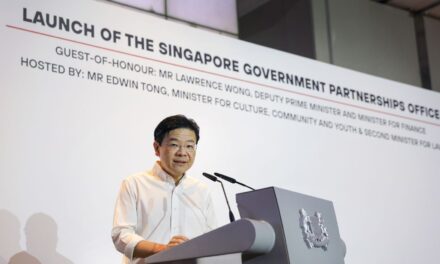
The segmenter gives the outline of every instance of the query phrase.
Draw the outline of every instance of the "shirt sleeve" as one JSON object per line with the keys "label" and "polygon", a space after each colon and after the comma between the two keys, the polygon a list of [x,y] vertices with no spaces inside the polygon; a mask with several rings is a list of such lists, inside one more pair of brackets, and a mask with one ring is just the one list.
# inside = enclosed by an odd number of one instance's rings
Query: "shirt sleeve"
{"label": "shirt sleeve", "polygon": [[114,215],[113,226],[111,234],[113,242],[117,250],[126,256],[128,259],[133,260],[133,255],[134,249],[138,243],[145,239],[137,234],[136,235],[137,221],[136,201],[137,197],[136,192],[136,188],[132,187],[127,179],[122,182],[122,184],[116,201]]}
{"label": "shirt sleeve", "polygon": [[207,195],[205,210],[205,214],[207,225],[207,230],[204,232],[208,232],[216,228],[217,228],[217,221],[213,204],[213,201],[210,190],[208,190]]}

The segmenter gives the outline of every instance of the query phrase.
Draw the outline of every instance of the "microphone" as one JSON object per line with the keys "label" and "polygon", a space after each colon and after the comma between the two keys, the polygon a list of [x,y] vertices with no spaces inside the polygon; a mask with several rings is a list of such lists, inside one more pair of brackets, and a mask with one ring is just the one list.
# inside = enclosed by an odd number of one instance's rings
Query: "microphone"
{"label": "microphone", "polygon": [[255,189],[251,187],[236,180],[235,179],[219,173],[217,173],[215,171],[214,175],[229,182],[234,184],[236,183],[252,190],[256,190]]}
{"label": "microphone", "polygon": [[219,181],[218,180],[217,177],[214,176],[210,174],[203,172],[202,175],[215,182]]}
{"label": "microphone", "polygon": [[235,220],[235,218],[230,206],[225,190],[223,185],[222,181],[218,180],[218,178],[210,174],[203,172],[202,175],[211,180],[215,182],[216,182],[220,183],[224,194],[225,198],[229,211],[229,216],[230,222],[234,222]]}

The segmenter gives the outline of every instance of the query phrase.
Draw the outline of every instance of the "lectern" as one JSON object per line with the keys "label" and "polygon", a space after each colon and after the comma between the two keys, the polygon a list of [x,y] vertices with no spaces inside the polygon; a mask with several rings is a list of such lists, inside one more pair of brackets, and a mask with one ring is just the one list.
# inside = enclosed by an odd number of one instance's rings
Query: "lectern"
{"label": "lectern", "polygon": [[144,263],[189,264],[195,263],[200,264],[273,264],[343,264],[346,251],[345,245],[340,237],[333,205],[331,201],[318,198],[274,187],[237,194],[236,199],[241,219],[190,240],[180,245],[146,258]]}

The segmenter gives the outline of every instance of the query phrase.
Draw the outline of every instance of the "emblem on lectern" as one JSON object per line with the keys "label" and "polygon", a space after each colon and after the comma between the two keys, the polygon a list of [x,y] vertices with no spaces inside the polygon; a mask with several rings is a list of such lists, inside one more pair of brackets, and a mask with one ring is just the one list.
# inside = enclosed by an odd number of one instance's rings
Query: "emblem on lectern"
{"label": "emblem on lectern", "polygon": [[323,221],[321,213],[317,212],[313,216],[307,215],[306,209],[300,209],[299,214],[300,212],[300,225],[302,229],[303,233],[304,240],[309,248],[314,248],[312,247],[318,248],[320,247],[327,251],[329,240],[329,236],[326,228]]}

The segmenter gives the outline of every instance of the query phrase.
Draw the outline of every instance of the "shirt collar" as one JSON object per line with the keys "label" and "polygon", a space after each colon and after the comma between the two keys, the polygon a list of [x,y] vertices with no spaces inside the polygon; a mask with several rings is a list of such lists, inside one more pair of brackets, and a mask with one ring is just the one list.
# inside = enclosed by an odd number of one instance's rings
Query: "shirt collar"
{"label": "shirt collar", "polygon": [[[154,166],[153,169],[153,174],[158,176],[162,181],[167,182],[171,184],[175,185],[175,181],[173,177],[169,175],[166,171],[163,170],[159,163],[159,161],[156,161]],[[184,174],[181,179],[179,183],[179,185],[183,183],[186,174]]]}

